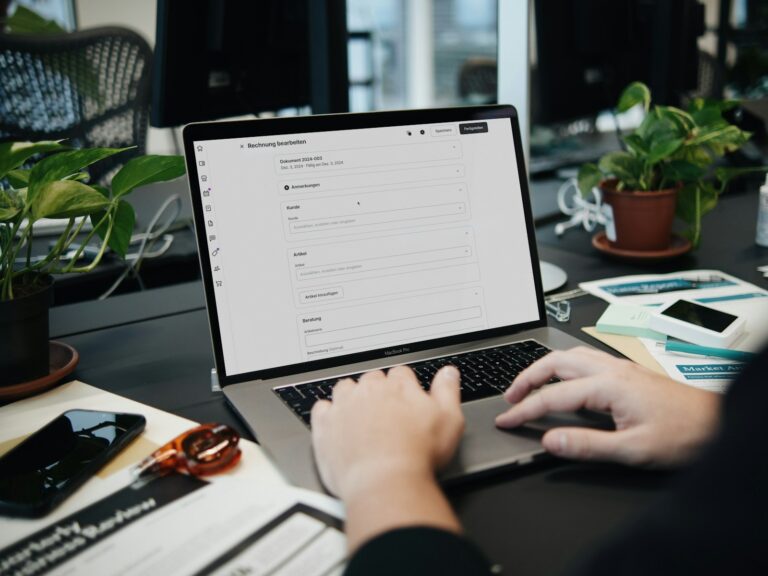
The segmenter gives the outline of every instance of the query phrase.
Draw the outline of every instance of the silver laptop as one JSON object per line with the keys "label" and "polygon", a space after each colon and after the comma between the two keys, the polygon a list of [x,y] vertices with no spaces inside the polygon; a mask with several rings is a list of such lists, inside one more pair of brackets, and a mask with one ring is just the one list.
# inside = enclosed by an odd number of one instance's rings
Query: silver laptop
{"label": "silver laptop", "polygon": [[583,343],[547,325],[516,111],[508,105],[449,109],[332,115],[193,124],[184,129],[184,143],[217,372],[227,399],[290,480],[306,488],[320,488],[311,450],[309,411],[317,397],[328,397],[337,378],[404,363],[411,364],[425,385],[438,368],[449,361],[461,368],[463,405],[468,424],[458,455],[441,476],[446,482],[532,462],[543,455],[538,434],[528,429],[501,431],[494,427],[494,417],[507,407],[500,394],[518,371],[549,349],[566,348]]}

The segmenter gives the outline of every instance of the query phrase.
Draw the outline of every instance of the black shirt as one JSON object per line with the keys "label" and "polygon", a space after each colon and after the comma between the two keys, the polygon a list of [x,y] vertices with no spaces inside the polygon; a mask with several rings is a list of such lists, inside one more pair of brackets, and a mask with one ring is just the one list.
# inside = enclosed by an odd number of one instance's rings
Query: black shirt
{"label": "black shirt", "polygon": [[[731,387],[724,400],[721,431],[699,460],[677,480],[671,491],[658,498],[637,521],[587,558],[573,573],[579,575],[632,575],[733,574],[744,575],[768,573],[768,349],[750,364]],[[474,545],[465,538],[438,529],[417,527],[394,530],[377,537],[362,546],[349,562],[346,576],[409,575],[461,575],[488,574],[492,572],[491,564]]]}

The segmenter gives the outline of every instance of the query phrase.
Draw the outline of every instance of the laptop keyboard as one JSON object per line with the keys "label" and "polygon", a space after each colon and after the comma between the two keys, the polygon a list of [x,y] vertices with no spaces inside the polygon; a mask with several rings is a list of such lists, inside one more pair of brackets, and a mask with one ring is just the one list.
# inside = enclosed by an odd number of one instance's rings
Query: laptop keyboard
{"label": "laptop keyboard", "polygon": [[[549,353],[549,349],[532,339],[507,345],[407,364],[415,372],[423,388],[428,390],[433,377],[440,368],[449,364],[456,366],[461,372],[461,401],[467,402],[501,394],[521,371],[534,362]],[[311,408],[318,399],[331,399],[332,390],[339,377],[325,380],[274,388],[273,390],[281,399],[303,422],[309,426]],[[356,379],[363,373],[344,376]]]}

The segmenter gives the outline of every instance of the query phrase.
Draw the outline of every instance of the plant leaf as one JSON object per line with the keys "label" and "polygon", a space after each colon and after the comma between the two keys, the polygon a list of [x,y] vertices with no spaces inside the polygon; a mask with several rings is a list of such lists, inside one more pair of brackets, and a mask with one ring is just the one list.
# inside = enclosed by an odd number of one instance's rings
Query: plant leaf
{"label": "plant leaf", "polygon": [[752,173],[764,173],[768,172],[768,166],[763,166],[759,167],[720,167],[715,170],[715,176],[723,185],[727,184],[732,179],[744,175]]}
{"label": "plant leaf", "polygon": [[[108,243],[109,247],[122,258],[125,258],[129,246],[135,223],[135,212],[131,204],[124,200],[118,202],[112,217],[114,221]],[[102,221],[107,212],[103,210],[90,214],[91,221],[99,237],[104,241],[108,227],[109,221]],[[102,222],[101,226],[98,225]]]}
{"label": "plant leaf", "polygon": [[108,246],[123,258],[125,257],[129,246],[135,223],[135,213],[131,204],[124,200],[120,200],[114,217],[115,219]]}
{"label": "plant leaf", "polygon": [[682,133],[687,133],[695,127],[696,123],[692,115],[678,108],[670,106],[656,106],[656,110],[659,116],[659,117],[667,119],[675,123]]}
{"label": "plant leaf", "polygon": [[0,207],[0,222],[5,222],[13,220],[19,213],[21,209],[14,207]]}
{"label": "plant leaf", "polygon": [[624,188],[630,189],[639,187],[639,180],[642,174],[642,162],[627,152],[618,151],[606,154],[600,160],[598,165],[601,171],[607,175],[612,175],[619,179],[624,185]]}
{"label": "plant leaf", "polygon": [[37,196],[31,203],[31,216],[36,220],[40,218],[65,218],[88,215],[108,205],[110,201],[93,188],[75,180],[64,180],[45,183],[40,189]]}
{"label": "plant leaf", "polygon": [[28,184],[30,171],[28,170],[15,169],[10,171],[5,175],[9,184],[14,188],[20,188],[27,187]]}
{"label": "plant leaf", "polygon": [[716,154],[722,155],[723,151],[733,151],[745,143],[749,138],[750,134],[742,131],[737,127],[726,123],[702,128],[696,136],[687,143],[690,145],[698,145],[707,144],[712,147]]}
{"label": "plant leaf", "polygon": [[0,190],[0,221],[7,221],[12,220],[20,213],[23,206],[20,196],[19,191],[11,190]]}
{"label": "plant leaf", "polygon": [[731,99],[729,100],[711,100],[698,97],[692,99],[689,104],[689,113],[693,114],[698,111],[708,108],[714,108],[720,111],[721,113],[729,110],[739,105],[739,101]]}
{"label": "plant leaf", "polygon": [[137,187],[156,182],[178,178],[186,173],[183,157],[177,156],[148,155],[130,159],[112,179],[112,190],[114,197],[120,197],[130,192]]}
{"label": "plant leaf", "polygon": [[[127,201],[119,200],[111,217],[114,221],[108,244],[109,247],[124,258],[127,252],[135,223],[135,213],[133,208]],[[106,210],[101,210],[90,215],[91,222],[98,235],[103,241],[105,237],[110,223],[109,219],[104,219],[108,214]]]}
{"label": "plant leaf", "polygon": [[91,187],[100,193],[106,198],[110,198],[110,190],[105,187],[101,185],[96,184],[92,184]]}
{"label": "plant leaf", "polygon": [[713,161],[712,158],[705,149],[697,146],[689,146],[686,142],[677,155],[677,158],[697,165],[703,168],[709,167]]}
{"label": "plant leaf", "polygon": [[697,247],[701,236],[701,217],[716,207],[718,199],[718,192],[710,182],[700,180],[688,184],[679,191],[676,206],[676,215],[691,227],[684,233]]}
{"label": "plant leaf", "polygon": [[42,141],[40,142],[8,142],[0,143],[0,178],[5,177],[9,171],[19,167],[29,158],[37,154],[55,151],[67,150],[68,147],[54,141]]}
{"label": "plant leaf", "polygon": [[21,5],[17,5],[15,12],[5,20],[5,24],[7,28],[7,32],[17,34],[35,34],[58,33],[63,33],[67,32],[54,21],[46,19],[37,13]]}
{"label": "plant leaf", "polygon": [[650,109],[651,96],[650,91],[644,83],[640,82],[633,82],[625,88],[620,96],[617,107],[619,112],[624,112],[636,105],[642,103],[646,112]]}
{"label": "plant leaf", "polygon": [[80,172],[86,167],[98,161],[129,149],[125,148],[120,149],[112,148],[91,148],[74,150],[63,152],[47,157],[36,164],[31,171],[28,198],[28,203],[33,203],[41,188],[47,183],[67,177]]}
{"label": "plant leaf", "polygon": [[90,175],[86,172],[78,172],[65,177],[64,179],[72,180],[76,180],[84,183],[88,183],[90,179]]}
{"label": "plant leaf", "polygon": [[582,196],[587,197],[591,192],[593,188],[597,186],[604,176],[598,167],[598,166],[593,163],[588,163],[583,165],[579,169],[577,179],[577,184]]}
{"label": "plant leaf", "polygon": [[682,145],[684,141],[682,138],[664,138],[659,140],[653,139],[647,159],[647,163],[650,165],[656,164],[662,160],[667,158],[676,152]]}
{"label": "plant leaf", "polygon": [[717,106],[705,106],[693,112],[692,111],[692,116],[697,126],[702,127],[710,126],[719,123],[724,122],[720,108]]}
{"label": "plant leaf", "polygon": [[701,179],[707,172],[706,168],[690,161],[676,159],[662,165],[661,169],[664,179],[675,182],[691,182]]}
{"label": "plant leaf", "polygon": [[634,152],[637,156],[646,155],[649,151],[649,146],[645,139],[636,133],[621,137],[630,150]]}

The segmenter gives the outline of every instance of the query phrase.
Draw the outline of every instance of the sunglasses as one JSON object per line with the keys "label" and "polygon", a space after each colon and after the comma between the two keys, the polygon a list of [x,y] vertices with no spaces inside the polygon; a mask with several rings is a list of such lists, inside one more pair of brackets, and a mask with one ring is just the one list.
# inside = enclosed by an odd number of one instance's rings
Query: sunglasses
{"label": "sunglasses", "polygon": [[136,478],[151,475],[162,475],[172,471],[176,471],[195,476],[204,476],[227,471],[236,465],[241,457],[241,451],[238,446],[239,434],[229,426],[221,424],[203,424],[187,431],[172,440],[151,454],[135,466],[132,471]]}

